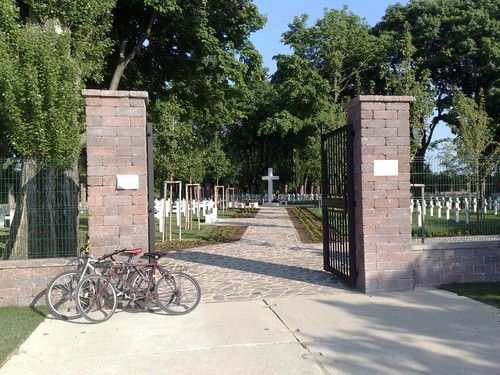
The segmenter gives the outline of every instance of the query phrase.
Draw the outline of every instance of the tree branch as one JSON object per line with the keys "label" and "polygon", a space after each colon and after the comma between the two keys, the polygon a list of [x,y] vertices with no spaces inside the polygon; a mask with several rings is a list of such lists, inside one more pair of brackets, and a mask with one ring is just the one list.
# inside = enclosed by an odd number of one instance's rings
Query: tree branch
{"label": "tree branch", "polygon": [[126,42],[127,41],[123,40],[120,46],[119,56],[119,60],[114,72],[109,88],[109,90],[117,90],[121,79],[126,68],[129,63],[133,59],[143,46],[145,41],[151,36],[153,24],[157,19],[157,13],[153,11],[153,13],[144,32],[141,36],[128,55],[126,55]]}

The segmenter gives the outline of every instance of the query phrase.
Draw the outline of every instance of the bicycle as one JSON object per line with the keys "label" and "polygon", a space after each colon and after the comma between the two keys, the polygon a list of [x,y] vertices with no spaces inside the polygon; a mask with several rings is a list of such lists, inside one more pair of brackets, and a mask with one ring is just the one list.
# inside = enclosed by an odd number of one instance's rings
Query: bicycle
{"label": "bicycle", "polygon": [[51,313],[56,318],[67,320],[76,319],[82,317],[76,306],[75,292],[78,285],[85,276],[92,273],[101,274],[106,267],[105,260],[110,258],[110,262],[116,262],[114,255],[126,254],[128,258],[124,263],[131,263],[133,258],[137,255],[142,252],[142,249],[137,249],[129,250],[125,249],[116,251],[105,255],[97,259],[93,259],[92,253],[90,249],[90,242],[87,236],[85,244],[80,249],[79,265],[77,269],[63,272],[55,276],[47,286],[45,294],[45,302]]}
{"label": "bicycle", "polygon": [[[145,306],[152,301],[162,310],[171,315],[177,315],[186,314],[194,310],[198,305],[201,299],[201,289],[195,278],[184,272],[171,272],[156,262],[164,255],[160,253],[145,253],[142,257],[150,258],[147,263],[122,264],[112,264],[105,275],[89,275],[83,278],[77,287],[76,294],[76,305],[81,315],[91,322],[98,323],[108,320],[116,311],[118,297],[135,302],[141,306]],[[131,280],[126,277],[128,268],[133,268],[137,270]]]}

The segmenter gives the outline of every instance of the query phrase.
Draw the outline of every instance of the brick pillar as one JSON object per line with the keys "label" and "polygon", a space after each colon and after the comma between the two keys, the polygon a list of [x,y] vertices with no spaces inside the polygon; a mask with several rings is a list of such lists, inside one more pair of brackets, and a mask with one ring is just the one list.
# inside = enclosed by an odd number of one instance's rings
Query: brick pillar
{"label": "brick pillar", "polygon": [[98,256],[117,249],[141,247],[146,251],[148,247],[148,204],[146,130],[146,107],[148,103],[148,92],[92,90],[82,90],[86,103],[87,172],[89,224],[89,234],[94,255]]}
{"label": "brick pillar", "polygon": [[356,202],[355,214],[356,228],[356,258],[358,275],[357,285],[367,293],[378,292],[412,290],[413,286],[410,198],[410,141],[409,108],[414,97],[402,96],[361,96],[351,100],[346,106],[350,122],[353,126],[354,134],[353,156],[354,160],[354,198]]}

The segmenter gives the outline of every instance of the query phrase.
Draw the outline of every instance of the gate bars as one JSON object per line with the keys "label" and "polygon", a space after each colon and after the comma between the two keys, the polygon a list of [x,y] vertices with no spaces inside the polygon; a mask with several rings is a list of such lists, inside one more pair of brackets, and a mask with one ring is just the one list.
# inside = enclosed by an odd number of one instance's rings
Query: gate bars
{"label": "gate bars", "polygon": [[353,171],[352,144],[353,133],[351,125],[349,124],[343,127],[322,135],[322,180],[323,224],[323,243],[324,269],[337,275],[348,282],[356,283],[356,256],[354,242],[354,198]]}

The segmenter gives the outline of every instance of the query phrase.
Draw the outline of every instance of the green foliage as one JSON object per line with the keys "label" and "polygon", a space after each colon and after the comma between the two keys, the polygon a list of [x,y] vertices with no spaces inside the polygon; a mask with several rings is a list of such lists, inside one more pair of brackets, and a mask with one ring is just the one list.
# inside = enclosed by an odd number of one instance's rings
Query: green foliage
{"label": "green foliage", "polygon": [[52,0],[48,1],[30,0],[25,0],[20,2],[26,4],[29,8],[25,7],[21,9],[27,9],[26,13],[21,13],[19,20],[28,17],[32,24],[39,24],[43,25],[49,22],[56,22],[64,33],[70,33],[70,47],[69,52],[78,65],[79,71],[79,78],[84,82],[89,79],[101,83],[103,76],[103,68],[111,47],[111,41],[108,34],[112,24],[111,12],[117,1],[113,0]]}
{"label": "green foliage", "polygon": [[[154,138],[155,172],[157,187],[165,180],[172,180],[194,183],[200,183],[204,181],[209,181],[217,184],[219,180],[227,182],[233,170],[224,150],[220,136],[216,135],[207,140],[203,138],[199,128],[196,124],[192,124],[179,104],[175,101],[165,102],[158,100],[154,103],[152,110],[153,115],[156,120],[154,124]],[[182,121],[183,117],[187,121]]]}
{"label": "green foliage", "polygon": [[[456,140],[459,156],[463,159],[469,159],[475,165],[479,159],[483,158],[485,152],[491,145],[493,141],[493,137],[491,133],[489,125],[491,121],[484,108],[484,97],[482,89],[479,94],[479,104],[473,99],[466,96],[457,89],[454,92],[454,102],[452,113],[456,118],[457,125],[454,128],[459,135]],[[498,143],[495,148],[496,153],[500,152]]]}
{"label": "green foliage", "polygon": [[296,17],[288,32],[284,33],[283,38],[284,43],[290,46],[296,54],[306,59],[309,63],[329,84],[331,99],[332,103],[339,103],[342,98],[349,98],[366,92],[366,87],[362,81],[362,73],[373,68],[376,63],[379,48],[377,38],[370,35],[368,24],[358,16],[348,11],[347,6],[340,10],[325,10],[324,16],[316,22],[314,26],[309,28],[305,26],[308,16]]}
{"label": "green foliage", "polygon": [[223,145],[219,137],[216,136],[207,146],[203,152],[203,163],[205,170],[205,181],[211,181],[218,185],[220,180],[222,182],[224,178],[226,178],[230,175],[231,171],[231,167],[230,162],[225,153],[223,149]]}
{"label": "green foliage", "polygon": [[111,89],[147,89],[153,102],[158,98],[168,101],[175,97],[177,102],[181,104],[192,122],[206,129],[204,136],[221,130],[224,125],[232,122],[238,112],[237,99],[249,79],[261,71],[261,59],[249,41],[249,34],[263,26],[265,21],[254,4],[249,0],[216,0],[156,1],[129,0],[118,1],[113,13],[114,25],[112,36],[114,47],[109,66],[108,75]]}
{"label": "green foliage", "polygon": [[405,30],[401,37],[395,41],[393,37],[388,38],[385,34],[381,39],[385,42],[388,57],[380,76],[386,80],[385,87],[388,95],[413,96],[415,100],[411,103],[410,118],[411,156],[419,153],[422,144],[426,144],[434,127],[429,125],[428,121],[432,114],[434,107],[434,96],[435,92],[432,88],[429,71],[427,70],[420,72],[418,66],[418,62],[413,59],[417,49],[413,46],[409,24],[405,22]]}
{"label": "green foliage", "polygon": [[183,230],[182,240],[176,239],[178,234],[177,229],[174,227],[173,240],[164,242],[159,241],[160,234],[156,233],[158,237],[155,246],[156,250],[162,252],[167,252],[208,245],[209,244],[230,242],[239,240],[247,228],[246,226],[224,226],[204,225],[201,231],[195,230]]}
{"label": "green foliage", "polygon": [[129,89],[148,90],[152,105],[148,112],[149,121],[154,124],[155,144],[155,168],[157,183],[166,179],[200,182],[204,179],[208,182],[233,183],[237,178],[238,159],[230,161],[226,155],[228,149],[226,136],[245,116],[253,94],[251,86],[266,79],[261,57],[249,40],[250,33],[261,28],[265,21],[254,4],[249,0],[168,1],[148,0],[118,1],[113,13],[114,26],[111,35],[114,44],[113,53],[109,61],[107,75],[110,89]]}
{"label": "green foliage", "polygon": [[316,186],[320,186],[321,182],[321,158],[318,156],[321,155],[321,147],[320,134],[318,133],[306,138],[306,142],[303,148],[297,149],[295,156],[295,185],[298,186],[302,185],[306,187],[308,186],[308,182]]}
{"label": "green foliage", "polygon": [[97,1],[80,0],[76,1],[62,0],[57,2],[24,1],[18,9],[14,1],[4,1],[0,7],[0,94],[2,98],[0,105],[0,122],[6,135],[2,140],[4,149],[10,146],[16,156],[53,158],[65,165],[72,163],[80,153],[79,136],[83,129],[82,123],[83,104],[80,93],[84,79],[99,79],[104,56],[109,48],[109,41],[104,36],[109,27],[109,11],[114,2],[109,0]]}
{"label": "green foliage", "polygon": [[9,44],[4,35],[1,44],[5,45],[9,60],[5,59],[0,72],[3,99],[1,120],[7,127],[10,142],[17,154],[26,157],[52,157],[60,160],[75,161],[79,154],[79,135],[82,129],[77,120],[78,113],[83,109],[80,94],[78,63],[69,55],[70,39],[69,34],[57,34],[54,22],[47,22],[44,27],[33,25],[26,25],[20,28],[15,38],[16,45]]}
{"label": "green foliage", "polygon": [[235,226],[215,226],[208,237],[207,240],[211,242],[229,242],[239,240],[243,234],[247,227]]}
{"label": "green foliage", "polygon": [[408,23],[412,38],[412,43],[415,48],[413,58],[417,64],[416,69],[420,72],[428,71],[435,91],[435,112],[430,124],[429,138],[423,139],[421,157],[431,141],[433,129],[441,121],[455,126],[455,118],[449,114],[453,104],[453,87],[458,87],[463,94],[471,98],[478,98],[480,91],[484,90],[485,100],[485,110],[493,120],[491,130],[495,140],[499,139],[500,131],[498,127],[500,112],[498,104],[500,100],[500,91],[498,87],[498,78],[500,74],[500,5],[497,0],[422,0],[420,1],[411,1],[406,5],[397,4],[389,7],[382,21],[373,29],[376,35],[384,34],[396,41],[400,39],[399,35]]}
{"label": "green foliage", "polygon": [[300,186],[320,185],[320,133],[346,125],[346,114],[341,104],[358,94],[370,93],[371,83],[365,72],[373,69],[378,63],[379,46],[375,37],[369,34],[368,24],[345,8],[341,10],[325,10],[324,16],[312,26],[307,26],[308,16],[295,17],[288,30],[283,35],[283,42],[292,49],[293,55],[277,55],[277,70],[272,79],[274,93],[267,117],[261,123],[258,134],[278,140],[279,146],[273,148],[273,159],[279,161],[274,165],[291,185],[291,191],[298,191]]}
{"label": "green foliage", "polygon": [[256,217],[256,216],[260,210],[261,209],[257,209],[249,207],[244,207],[246,208],[240,209],[234,214],[234,217],[239,218],[251,218]]}

